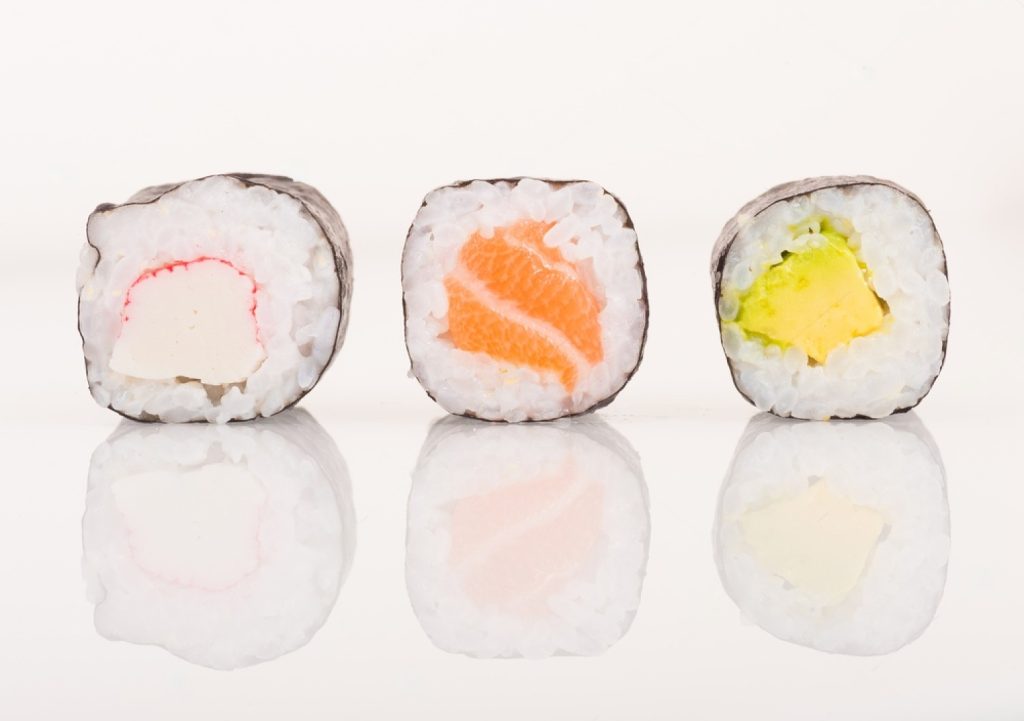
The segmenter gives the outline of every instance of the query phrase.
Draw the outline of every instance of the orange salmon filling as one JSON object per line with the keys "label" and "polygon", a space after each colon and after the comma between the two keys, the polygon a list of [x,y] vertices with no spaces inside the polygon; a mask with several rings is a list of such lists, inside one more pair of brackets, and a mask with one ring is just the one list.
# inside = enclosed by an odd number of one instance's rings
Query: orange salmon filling
{"label": "orange salmon filling", "polygon": [[576,266],[566,261],[559,250],[546,246],[542,238],[555,223],[524,220],[496,230],[490,239],[475,232],[460,250],[457,268],[444,279],[448,300],[449,337],[452,343],[461,350],[485,353],[495,359],[543,371],[554,372],[569,393],[574,389],[582,372],[603,359],[603,351],[599,318],[600,303]]}

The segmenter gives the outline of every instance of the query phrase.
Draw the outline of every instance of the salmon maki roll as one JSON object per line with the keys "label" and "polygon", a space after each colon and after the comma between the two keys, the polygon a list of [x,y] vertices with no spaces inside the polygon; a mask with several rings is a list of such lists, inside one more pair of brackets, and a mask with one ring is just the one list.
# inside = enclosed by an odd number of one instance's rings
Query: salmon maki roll
{"label": "salmon maki roll", "polygon": [[950,295],[945,254],[933,220],[919,198],[893,182],[865,176],[813,178],[777,186],[747,204],[726,224],[713,251],[710,270],[723,349],[737,390],[760,409],[784,417],[818,420],[857,417],[880,418],[915,407],[930,390],[944,362],[949,324]]}
{"label": "salmon maki roll", "polygon": [[230,173],[141,190],[122,205],[102,204],[89,217],[79,273],[79,325],[90,392],[98,403],[134,420],[174,422],[244,420],[272,415],[300,400],[318,381],[344,340],[352,287],[352,266],[347,234],[338,213],[316,189],[286,177]]}
{"label": "salmon maki roll", "polygon": [[407,236],[402,265],[406,341],[413,373],[431,397],[451,413],[499,421],[547,420],[587,412],[610,402],[634,373],[640,361],[648,323],[646,283],[635,230],[626,209],[618,199],[593,182],[516,179],[464,181],[434,190],[426,197]]}
{"label": "salmon maki roll", "polygon": [[508,426],[449,416],[432,426],[414,471],[408,509],[406,580],[412,606],[428,637],[441,649],[480,658],[538,658],[556,655],[598,655],[612,646],[627,632],[638,608],[646,566],[650,531],[646,489],[638,455],[626,440],[597,417]]}

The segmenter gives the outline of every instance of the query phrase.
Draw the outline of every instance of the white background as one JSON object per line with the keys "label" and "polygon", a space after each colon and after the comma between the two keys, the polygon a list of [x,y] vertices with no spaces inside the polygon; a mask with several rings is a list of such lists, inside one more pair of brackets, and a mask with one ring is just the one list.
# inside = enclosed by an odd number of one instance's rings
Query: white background
{"label": "white background", "polygon": [[[1020,270],[1024,263],[1020,217],[1024,192],[1024,2],[713,2],[688,6],[649,2],[474,2],[415,3],[20,3],[4,8],[0,28],[0,310],[7,403],[0,425],[5,475],[0,517],[0,716],[7,718],[353,717],[580,718],[848,718],[1009,719],[1024,716],[1019,610],[1024,603],[1018,406],[1021,400]],[[331,618],[307,647],[268,664],[228,674],[190,666],[161,650],[108,642],[94,631],[81,579],[81,518],[89,456],[119,420],[94,404],[86,389],[75,319],[74,275],[87,214],[98,202],[120,202],[142,186],[227,171],[283,173],[317,186],[338,209],[352,235],[357,283],[348,340],[336,363],[304,405],[332,434],[349,463],[359,527],[355,565]],[[445,654],[431,646],[410,609],[403,578],[405,513],[410,474],[430,422],[441,414],[409,377],[402,338],[399,259],[406,230],[425,192],[456,179],[522,175],[595,179],[622,198],[633,216],[648,269],[652,318],[645,360],[636,378],[603,414],[641,453],[650,496],[651,553],[643,599],[631,632],[601,658],[494,663]],[[710,547],[716,495],[736,441],[753,410],[734,392],[718,344],[706,267],[719,227],[744,203],[777,182],[813,175],[858,173],[894,179],[924,198],[946,243],[954,305],[947,368],[917,414],[936,438],[947,467],[954,542],[945,599],[925,636],[895,655],[872,659],[828,656],[777,641],[743,620],[718,583]]]}

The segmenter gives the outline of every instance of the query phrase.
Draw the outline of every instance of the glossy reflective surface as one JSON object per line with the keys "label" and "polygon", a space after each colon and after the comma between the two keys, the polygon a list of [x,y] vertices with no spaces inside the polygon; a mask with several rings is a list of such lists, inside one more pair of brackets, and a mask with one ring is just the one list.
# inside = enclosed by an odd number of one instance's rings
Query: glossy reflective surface
{"label": "glossy reflective surface", "polygon": [[715,533],[715,553],[723,586],[746,617],[774,636],[821,651],[867,656],[891,654],[920,635],[933,619],[944,589],[950,549],[949,508],[941,454],[914,413],[877,421],[818,423],[784,420],[765,414],[752,419],[739,442],[721,491]]}
{"label": "glossy reflective surface", "polygon": [[627,440],[596,416],[549,423],[509,426],[448,416],[432,426],[414,470],[408,513],[406,576],[411,603],[426,633],[439,648],[482,658],[601,654],[618,641],[631,624],[638,607],[647,559],[650,530],[647,497],[639,458]]}
{"label": "glossy reflective surface", "polygon": [[[955,691],[959,682],[982,689],[989,719],[1024,702],[1014,669],[1024,631],[1017,620],[1024,579],[1016,554],[1022,492],[1004,472],[1015,456],[1016,425],[1005,420],[920,413],[881,422],[817,424],[785,421],[743,413],[701,419],[607,414],[556,424],[505,426],[437,416],[428,406],[388,421],[290,413],[271,422],[220,427],[118,424],[104,414],[87,423],[22,424],[5,430],[25,474],[19,503],[5,507],[2,529],[11,585],[3,606],[5,702],[50,718],[82,709],[126,719],[143,710],[152,718],[219,718],[218,707],[262,719],[298,712],[317,719],[347,714],[396,718],[428,707],[451,717],[515,718],[556,709],[588,717],[676,717],[678,708],[737,717],[771,711],[790,718],[904,717],[898,710],[912,707],[931,718],[962,718],[976,702]],[[40,693],[57,676],[62,694]],[[836,523],[819,523],[823,509]]]}
{"label": "glossy reflective surface", "polygon": [[355,546],[355,523],[347,468],[332,440],[307,412],[295,409],[271,419],[225,426],[142,424],[125,420],[92,455],[83,528],[83,564],[88,596],[96,605],[94,617],[97,632],[108,639],[160,646],[192,663],[226,670],[270,660],[307,643],[330,613],[351,563]]}

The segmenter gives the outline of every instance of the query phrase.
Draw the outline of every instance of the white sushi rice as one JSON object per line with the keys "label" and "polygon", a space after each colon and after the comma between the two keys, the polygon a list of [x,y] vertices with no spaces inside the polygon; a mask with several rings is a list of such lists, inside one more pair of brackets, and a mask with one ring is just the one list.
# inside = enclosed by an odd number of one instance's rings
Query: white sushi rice
{"label": "white sushi rice", "polygon": [[[854,655],[890,654],[918,637],[932,620],[943,593],[950,547],[949,513],[942,462],[928,435],[913,414],[881,421],[857,421],[842,423],[799,422],[766,416],[754,418],[740,442],[721,492],[715,532],[715,550],[722,583],[745,617],[778,638],[822,651]],[[768,567],[743,530],[748,514],[801,496],[817,483],[825,483],[829,493],[858,508],[861,513],[881,514],[885,526],[853,588],[837,599],[814,587],[796,585]],[[821,559],[820,548],[790,548],[790,565],[806,574],[828,574],[831,568],[814,568],[809,559]],[[803,537],[816,546],[827,542],[828,529],[841,522],[833,513],[826,519],[815,519]],[[838,555],[850,554],[850,547],[839,547]]]}
{"label": "white sushi rice", "polygon": [[[177,422],[202,420],[220,422],[275,414],[314,385],[334,353],[340,322],[339,285],[332,246],[315,220],[295,197],[257,185],[248,185],[231,176],[214,176],[185,183],[151,203],[128,204],[91,216],[88,231],[91,244],[83,249],[78,280],[80,298],[79,319],[91,392],[97,402],[134,418]],[[121,329],[122,313],[128,289],[141,274],[169,263],[203,257],[224,258],[256,283],[256,320],[266,357],[244,382],[210,386],[188,379],[149,380],[127,376],[110,369],[110,360]]]}
{"label": "white sushi rice", "polygon": [[[448,418],[433,427],[414,471],[408,510],[406,577],[411,603],[425,632],[439,649],[480,658],[511,657],[541,658],[556,655],[594,655],[604,652],[626,633],[638,608],[646,564],[650,530],[645,486],[637,454],[623,438],[595,418],[565,420],[543,425],[498,426],[464,418]],[[490,511],[458,522],[485,529],[481,537],[460,536],[455,516],[469,507]],[[558,559],[559,573],[538,557]],[[509,575],[531,582],[509,583]]]}
{"label": "white sushi rice", "polygon": [[[726,257],[719,301],[723,347],[731,363],[738,388],[759,408],[784,416],[812,419],[861,416],[879,418],[912,406],[927,392],[942,367],[950,298],[942,248],[931,221],[924,209],[907,195],[885,185],[858,185],[841,188],[827,188],[774,204],[753,218],[740,219],[738,234]],[[867,267],[869,287],[888,305],[889,313],[883,328],[832,350],[824,364],[813,365],[799,347],[782,348],[747,336],[734,322],[739,309],[738,296],[748,289],[762,272],[783,260],[783,252],[797,252],[819,237],[816,233],[795,237],[789,227],[821,214],[851,222],[855,230],[848,238],[849,246]]]}
{"label": "white sushi rice", "polygon": [[[494,420],[512,421],[550,419],[585,411],[620,391],[638,364],[647,323],[647,312],[636,233],[627,223],[626,213],[614,197],[592,182],[573,182],[562,185],[527,178],[516,181],[473,181],[466,185],[443,187],[429,194],[413,223],[407,241],[402,268],[406,317],[406,340],[412,363],[412,372],[440,405],[450,412]],[[586,270],[603,305],[599,317],[604,358],[580,377],[572,393],[568,394],[554,373],[545,373],[456,348],[445,336],[448,329],[448,301],[443,279],[456,267],[460,247],[476,232],[491,238],[495,229],[524,219],[556,223],[543,239],[546,245],[558,249],[568,262]]]}
{"label": "white sushi rice", "polygon": [[189,662],[217,669],[229,669],[264,662],[305,645],[328,617],[351,563],[355,545],[355,525],[347,470],[335,444],[307,413],[292,410],[272,419],[241,425],[160,425],[125,421],[92,455],[83,527],[83,567],[97,631],[107,639],[157,645]]}

